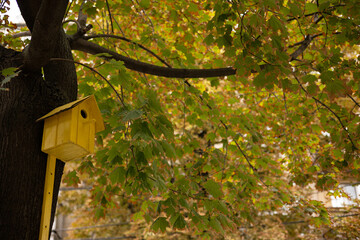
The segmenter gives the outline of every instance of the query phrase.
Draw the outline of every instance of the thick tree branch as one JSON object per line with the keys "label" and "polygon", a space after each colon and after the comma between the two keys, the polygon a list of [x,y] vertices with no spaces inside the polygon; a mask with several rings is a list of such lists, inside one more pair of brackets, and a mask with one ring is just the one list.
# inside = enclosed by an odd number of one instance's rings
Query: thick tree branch
{"label": "thick tree branch", "polygon": [[290,61],[292,61],[294,60],[305,51],[310,44],[313,39],[323,34],[318,34],[311,36],[312,35],[307,35],[303,41],[299,43],[297,43],[290,47],[292,47],[298,45],[300,45],[297,50],[296,50],[291,54],[290,55]]}
{"label": "thick tree branch", "polygon": [[29,70],[38,70],[48,62],[54,51],[61,29],[62,21],[68,2],[67,0],[43,0],[37,13],[32,30],[32,38],[29,47],[24,50],[24,69]]}
{"label": "thick tree branch", "polygon": [[135,60],[124,56],[93,43],[80,38],[69,42],[73,50],[78,50],[92,54],[109,54],[110,56],[105,58],[115,59],[116,60],[123,61],[126,68],[136,71],[148,74],[159,76],[175,78],[203,78],[214,77],[227,76],[236,74],[236,70],[230,67],[228,68],[206,69],[184,69],[163,67],[150,64]]}
{"label": "thick tree branch", "polygon": [[17,0],[18,5],[21,12],[21,14],[24,19],[29,30],[32,31],[34,26],[35,20],[36,17],[42,2],[42,0],[31,0],[33,1],[25,0]]}

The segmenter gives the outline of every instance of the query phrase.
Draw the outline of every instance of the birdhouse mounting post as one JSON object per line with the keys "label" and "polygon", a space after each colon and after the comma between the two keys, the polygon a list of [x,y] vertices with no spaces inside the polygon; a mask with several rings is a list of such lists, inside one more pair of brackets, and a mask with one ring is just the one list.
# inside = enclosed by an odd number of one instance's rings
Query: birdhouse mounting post
{"label": "birdhouse mounting post", "polygon": [[53,190],[54,181],[55,169],[56,161],[56,157],[48,154],[47,163],[45,181],[43,199],[42,211],[41,220],[39,239],[40,240],[48,240],[49,238],[49,233],[52,204]]}

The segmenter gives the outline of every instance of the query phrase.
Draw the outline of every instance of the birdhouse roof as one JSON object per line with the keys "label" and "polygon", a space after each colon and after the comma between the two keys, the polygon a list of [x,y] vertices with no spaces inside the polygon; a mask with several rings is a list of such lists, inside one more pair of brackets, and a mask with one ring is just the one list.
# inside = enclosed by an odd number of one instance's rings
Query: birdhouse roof
{"label": "birdhouse roof", "polygon": [[99,109],[96,102],[94,95],[91,95],[86,97],[69,103],[56,108],[40,118],[35,121],[40,121],[60,113],[72,108],[88,100],[91,107],[92,112],[91,113],[94,117],[96,121],[95,125],[96,129],[96,132],[104,130],[104,125],[100,110]]}

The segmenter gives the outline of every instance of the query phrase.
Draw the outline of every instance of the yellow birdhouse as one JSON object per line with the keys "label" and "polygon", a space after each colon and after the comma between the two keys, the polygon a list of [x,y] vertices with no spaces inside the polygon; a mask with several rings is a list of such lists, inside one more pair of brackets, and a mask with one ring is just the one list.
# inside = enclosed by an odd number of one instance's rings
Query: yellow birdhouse
{"label": "yellow birdhouse", "polygon": [[59,107],[53,110],[37,120],[44,120],[44,128],[42,146],[42,151],[59,159],[65,162],[82,157],[94,152],[94,143],[95,133],[104,130],[104,125],[102,117],[94,96],[92,95],[87,97],[67,104]]}

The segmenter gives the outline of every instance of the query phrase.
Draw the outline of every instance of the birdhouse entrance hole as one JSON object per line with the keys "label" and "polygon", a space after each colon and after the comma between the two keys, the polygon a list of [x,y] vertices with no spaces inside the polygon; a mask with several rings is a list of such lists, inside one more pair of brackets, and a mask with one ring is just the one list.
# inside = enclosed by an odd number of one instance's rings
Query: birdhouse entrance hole
{"label": "birdhouse entrance hole", "polygon": [[85,110],[82,109],[80,112],[82,117],[85,119],[87,118],[87,114]]}

